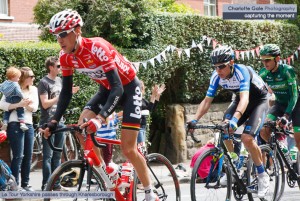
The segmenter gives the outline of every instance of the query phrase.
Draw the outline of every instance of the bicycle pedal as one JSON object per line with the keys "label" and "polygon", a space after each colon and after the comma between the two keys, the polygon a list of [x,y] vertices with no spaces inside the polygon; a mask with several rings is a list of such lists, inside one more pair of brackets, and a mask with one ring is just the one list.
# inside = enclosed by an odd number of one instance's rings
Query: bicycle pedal
{"label": "bicycle pedal", "polygon": [[257,194],[258,192],[257,185],[250,185],[252,186],[247,186],[246,188],[248,193],[252,193]]}

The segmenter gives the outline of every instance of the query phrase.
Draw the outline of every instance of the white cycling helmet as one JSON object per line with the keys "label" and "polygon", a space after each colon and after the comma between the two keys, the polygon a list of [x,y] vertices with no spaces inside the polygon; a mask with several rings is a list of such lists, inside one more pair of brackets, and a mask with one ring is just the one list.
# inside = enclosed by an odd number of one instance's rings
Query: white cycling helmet
{"label": "white cycling helmet", "polygon": [[49,29],[50,33],[53,33],[58,31],[62,31],[69,30],[77,26],[77,25],[82,26],[83,26],[83,22],[81,16],[77,13],[79,12],[69,9],[67,9],[65,10],[55,14],[51,19],[49,25]]}

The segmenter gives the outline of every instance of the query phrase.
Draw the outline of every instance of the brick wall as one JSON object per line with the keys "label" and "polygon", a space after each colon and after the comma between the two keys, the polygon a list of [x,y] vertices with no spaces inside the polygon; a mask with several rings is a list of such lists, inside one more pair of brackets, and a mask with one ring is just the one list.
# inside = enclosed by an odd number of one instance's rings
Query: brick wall
{"label": "brick wall", "polygon": [[41,31],[39,30],[37,25],[31,24],[10,23],[1,23],[0,21],[0,41],[37,41],[39,40],[38,36],[40,35]]}
{"label": "brick wall", "polygon": [[196,10],[201,14],[203,14],[204,13],[203,0],[177,0],[178,3],[183,3],[190,6],[192,8]]}
{"label": "brick wall", "polygon": [[33,22],[33,9],[36,4],[39,1],[37,0],[11,0],[10,3],[10,11],[9,15],[13,17],[14,17],[13,23],[14,22],[25,22],[29,23]]}

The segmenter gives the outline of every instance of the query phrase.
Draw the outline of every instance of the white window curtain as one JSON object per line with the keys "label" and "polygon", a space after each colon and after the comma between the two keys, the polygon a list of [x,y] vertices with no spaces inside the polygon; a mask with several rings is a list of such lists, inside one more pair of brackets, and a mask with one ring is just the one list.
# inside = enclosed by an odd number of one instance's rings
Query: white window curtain
{"label": "white window curtain", "polygon": [[204,15],[209,16],[216,16],[216,0],[204,0]]}
{"label": "white window curtain", "polygon": [[8,15],[8,0],[0,0],[0,15]]}

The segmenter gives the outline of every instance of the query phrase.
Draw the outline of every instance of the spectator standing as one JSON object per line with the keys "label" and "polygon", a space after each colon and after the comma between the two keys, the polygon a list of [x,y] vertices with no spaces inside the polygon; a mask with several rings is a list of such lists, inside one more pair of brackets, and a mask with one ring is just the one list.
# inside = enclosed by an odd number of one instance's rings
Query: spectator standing
{"label": "spectator standing", "polygon": [[[28,67],[23,67],[19,70],[21,71],[21,76],[19,82],[23,95],[23,99],[18,103],[14,103],[14,104],[6,102],[6,98],[7,97],[3,96],[0,103],[0,109],[5,110],[3,111],[13,110],[9,118],[7,130],[7,136],[10,142],[11,149],[13,154],[13,158],[11,163],[11,167],[12,173],[16,180],[17,184],[21,183],[21,189],[19,190],[26,191],[33,191],[33,188],[29,184],[30,167],[33,149],[34,135],[34,131],[32,117],[32,112],[36,112],[38,108],[38,95],[37,88],[33,85],[33,81],[35,77],[33,71]],[[17,113],[15,109],[20,107],[24,107],[25,114],[24,117],[25,123],[28,128],[29,129],[25,131],[20,128],[20,123],[18,119]],[[21,171],[21,182],[19,180],[19,174]]]}
{"label": "spectator standing", "polygon": [[[41,79],[38,86],[38,92],[40,104],[41,115],[39,124],[43,125],[49,121],[52,117],[55,114],[59,95],[61,91],[62,87],[62,80],[58,76],[60,72],[60,65],[57,57],[48,57],[45,62],[45,67],[48,74]],[[46,184],[52,173],[61,163],[61,152],[53,151],[44,137],[43,139],[43,163],[42,170],[43,176],[41,189],[44,190]],[[51,138],[53,145],[62,149],[64,141],[64,133],[62,132],[55,135]],[[59,121],[58,128],[64,127],[63,121]],[[56,190],[61,190],[62,187],[57,183]]]}

